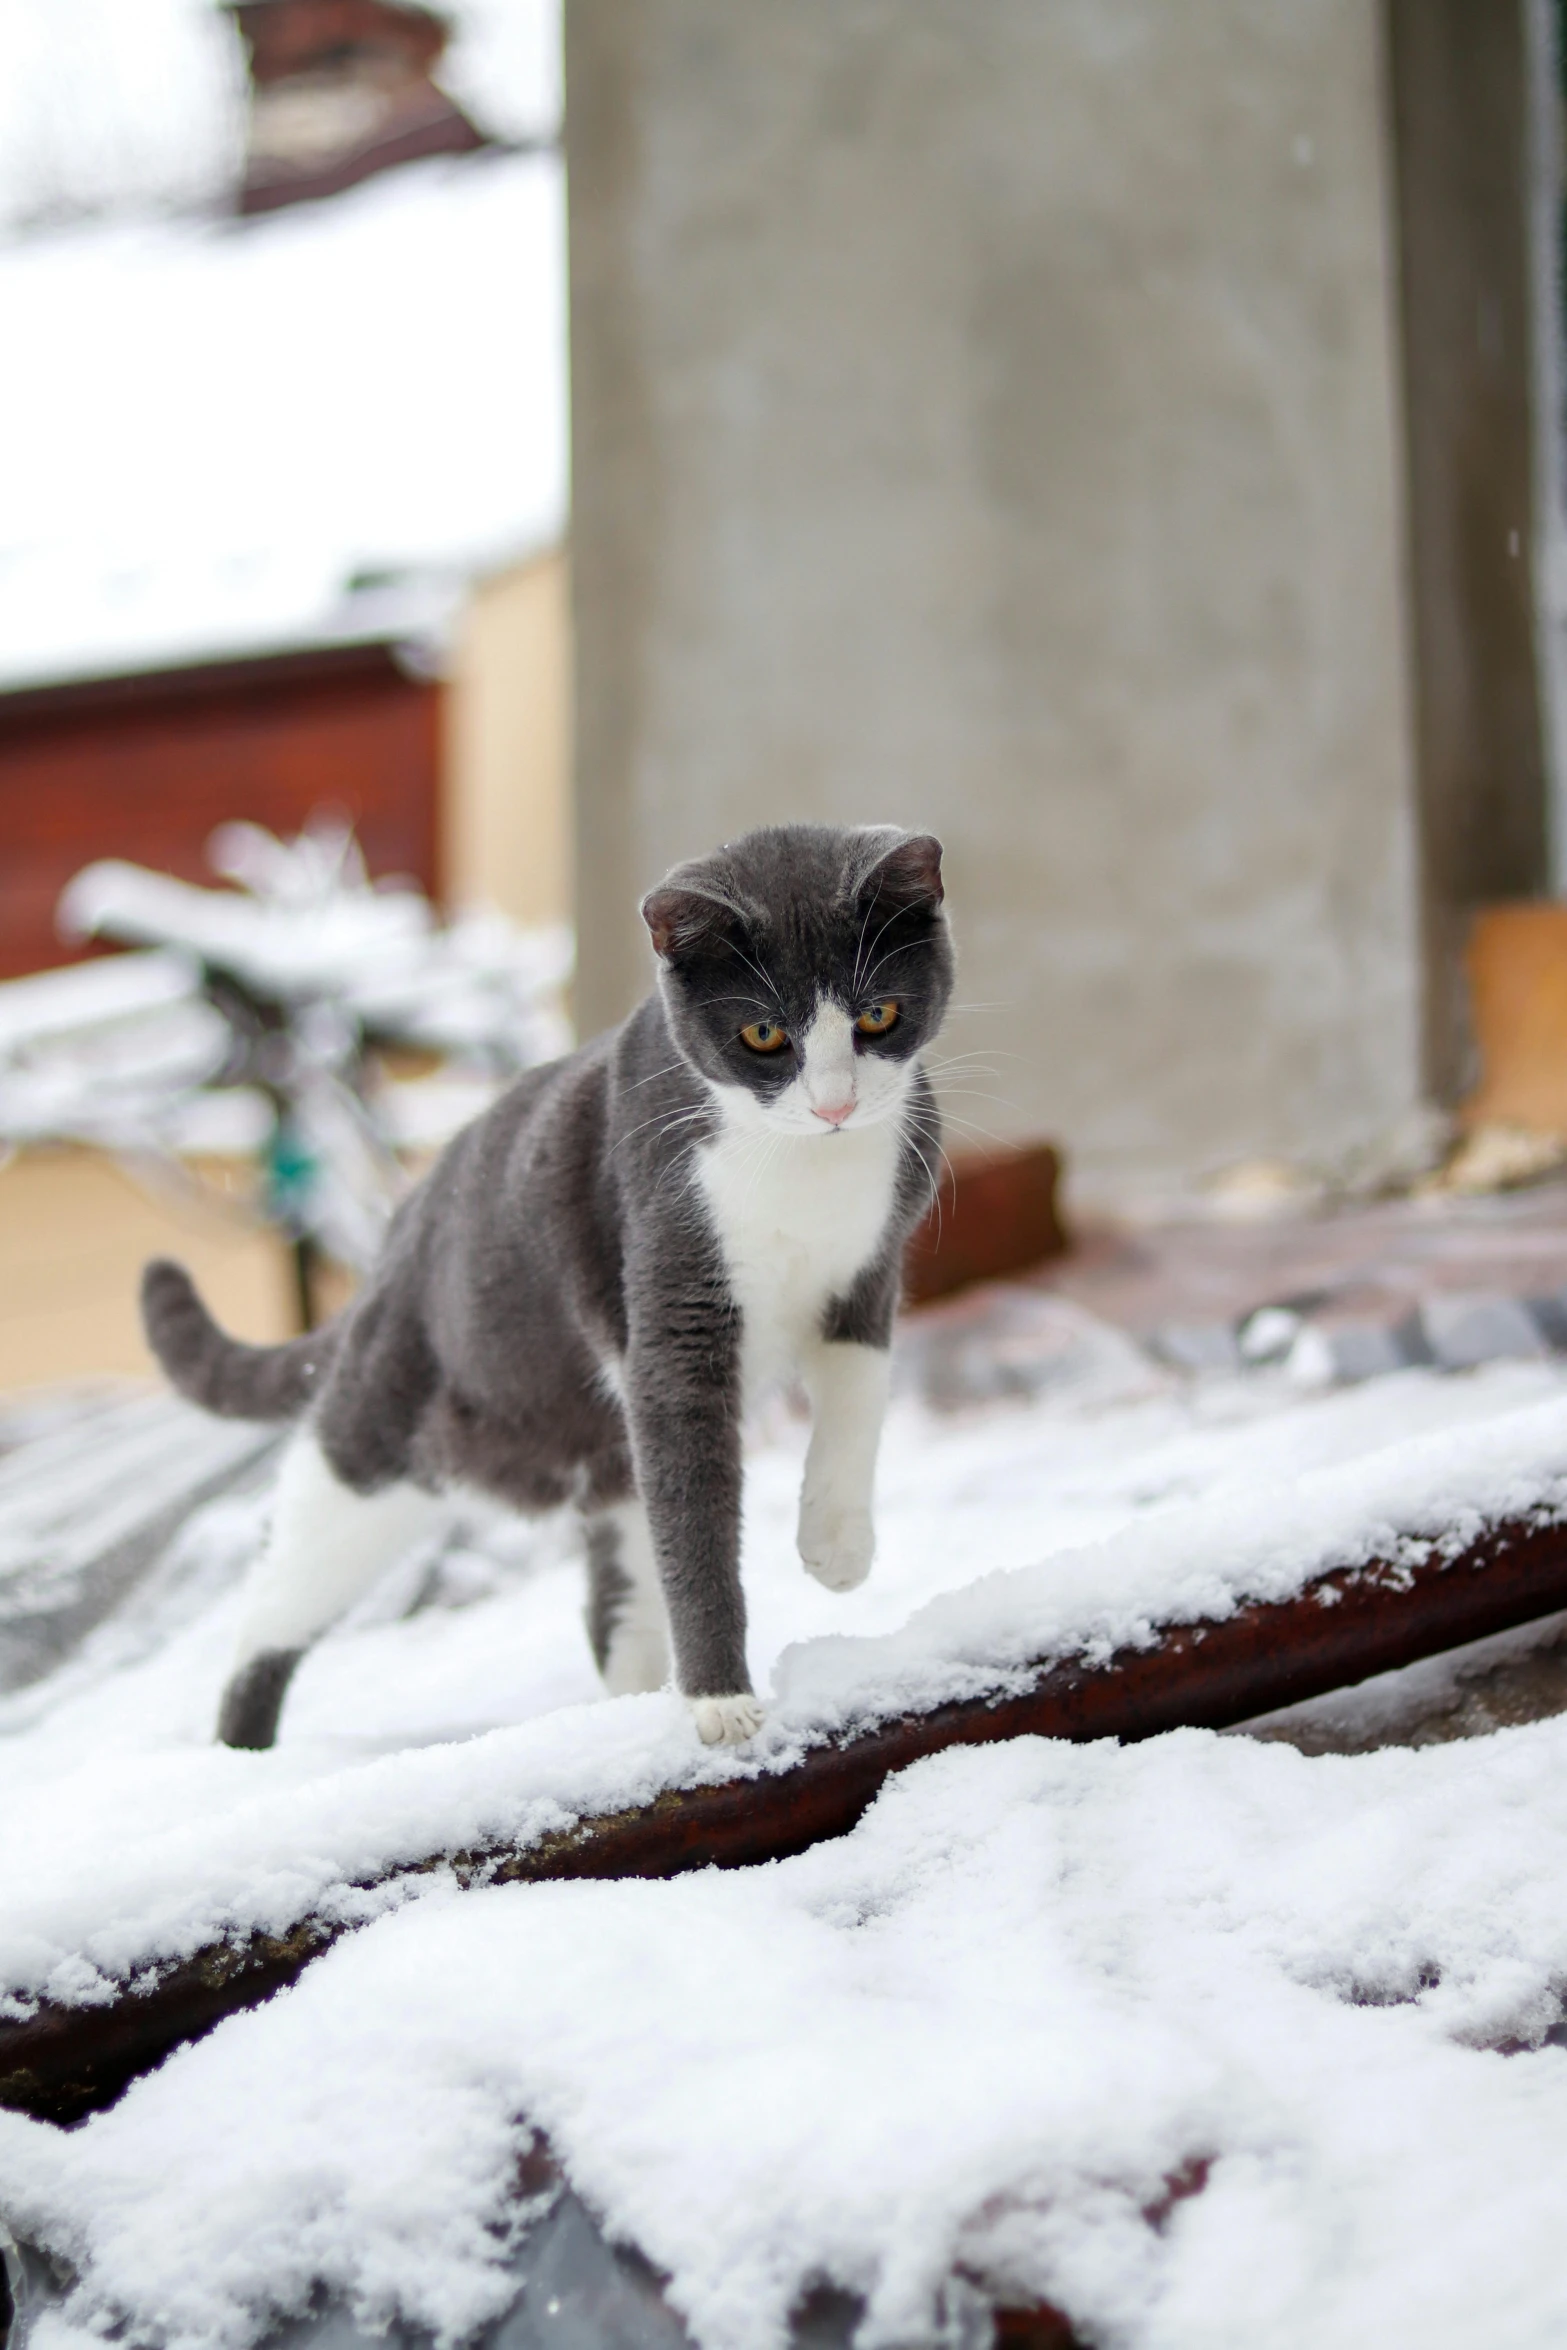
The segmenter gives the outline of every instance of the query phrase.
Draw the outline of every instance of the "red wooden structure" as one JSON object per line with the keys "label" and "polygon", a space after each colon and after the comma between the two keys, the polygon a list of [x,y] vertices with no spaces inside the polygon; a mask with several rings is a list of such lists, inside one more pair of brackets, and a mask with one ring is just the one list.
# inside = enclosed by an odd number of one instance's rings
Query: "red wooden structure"
{"label": "red wooden structure", "polygon": [[339,811],[354,822],[371,874],[406,873],[431,895],[439,888],[437,809],[442,688],[400,667],[391,645],[358,643],[0,694],[0,977],[15,976],[73,959],[55,931],[55,905],[66,881],[94,858],[123,857],[193,881],[212,882],[204,845],[217,823],[245,817],[281,835],[296,833],[318,807]]}

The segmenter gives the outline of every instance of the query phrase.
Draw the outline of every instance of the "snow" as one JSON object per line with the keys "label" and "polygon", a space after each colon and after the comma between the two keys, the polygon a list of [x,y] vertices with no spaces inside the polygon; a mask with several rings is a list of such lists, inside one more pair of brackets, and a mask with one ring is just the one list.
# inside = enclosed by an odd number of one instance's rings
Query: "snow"
{"label": "snow", "polygon": [[[288,1088],[294,1126],[322,1163],[309,1203],[314,1234],[351,1265],[373,1258],[402,1178],[389,1150],[438,1148],[494,1098],[504,1075],[559,1055],[571,1042],[562,996],[573,953],[565,926],[523,930],[492,910],[472,908],[445,926],[412,887],[369,883],[351,832],[325,821],[284,842],[247,822],[220,825],[209,843],[209,861],[239,889],[205,889],[114,859],[83,868],[62,892],[59,921],[68,936],[129,943],[133,952],[0,984],[0,1138],[10,1144],[71,1138],[158,1162],[177,1152],[257,1152],[273,1135],[274,1109],[261,1089],[235,1084],[236,1065],[257,1073],[250,1042],[203,994],[209,971],[233,980],[286,1013],[284,1037],[273,1041],[270,1080]],[[372,1079],[365,1100],[342,1083],[365,1036],[454,1055],[454,1064],[407,1083]]]}
{"label": "snow", "polygon": [[47,1421],[0,1461],[0,1688],[32,1680],[62,1661],[86,1630],[105,1617],[169,1542],[194,1503],[233,1479],[275,1447],[276,1433],[250,1424],[205,1420],[171,1412],[159,1396],[135,1394],[98,1401],[51,1426]]}
{"label": "snow", "polygon": [[[242,47],[231,19],[199,0],[0,0],[0,222],[23,224],[98,208],[222,201],[241,173],[244,141],[245,72]],[[482,128],[501,139],[532,140],[553,136],[561,117],[559,0],[452,0],[443,10],[455,33],[437,77]]]}
{"label": "snow", "polygon": [[187,960],[174,953],[148,951],[118,958],[113,963],[93,962],[0,983],[0,1054],[23,1051],[65,1035],[189,1001],[199,986],[198,974]]}
{"label": "snow", "polygon": [[0,529],[0,688],[343,640],[406,638],[421,661],[439,660],[467,577],[559,542],[566,517],[564,223],[561,167],[553,155],[487,154],[408,166],[334,199],[253,221],[141,219],[64,228],[0,246],[0,304],[12,345],[29,359],[0,378],[0,434],[14,453]]}
{"label": "snow", "polygon": [[187,201],[211,196],[236,176],[243,152],[244,65],[232,27],[218,12],[178,0],[23,0],[0,0],[0,216],[8,225],[107,202]]}
{"label": "snow", "polygon": [[[1184,1732],[1132,1750],[1025,1742],[934,1759],[896,1781],[854,1836],[775,1868],[671,1882],[431,1892],[320,1960],[295,1991],[181,2055],[75,2136],[0,2116],[0,2190],[16,2224],[84,2263],[76,2320],[132,2314],[155,2340],[239,2348],[270,2308],[300,2306],[320,2278],[374,2319],[394,2309],[452,2339],[502,2304],[507,2182],[532,2122],[545,2127],[580,2190],[672,2277],[672,2295],[703,2346],[772,2346],[807,2279],[821,2273],[869,2296],[868,2343],[926,2340],[936,2291],[955,2264],[1012,2299],[1053,2298],[1098,2340],[1187,2349],[1550,2344],[1567,2321],[1558,2239],[1567,2168],[1567,2058],[1554,2048],[1508,2060],[1467,2043],[1547,2007],[1567,1954],[1558,1886],[1567,1858],[1567,1733],[1557,1723],[1464,1747],[1327,1762]],[[1205,2192],[1150,2220],[1183,2172],[1209,2164]]]}
{"label": "snow", "polygon": [[[545,1884],[460,1892],[440,1869],[367,1895],[355,1878],[491,1836],[523,1837],[735,1767],[703,1750],[673,1699],[594,1700],[569,1530],[484,1524],[405,1561],[303,1668],[273,1753],[234,1755],[205,1743],[261,1500],[235,1497],[201,1513],[157,1588],[155,1641],[128,1602],[52,1679],[0,1701],[7,1798],[0,1824],[0,1978],[14,1993],[102,1997],[108,1976],[313,1907],[364,1923],[268,2008],[233,2018],[74,2133],[0,2114],[0,2210],[77,2271],[75,2299],[38,2333],[39,2350],[123,2318],[149,2344],[243,2346],[319,2283],[453,2340],[503,2304],[513,2168],[531,2127],[546,2131],[577,2189],[662,2268],[702,2350],[770,2350],[803,2288],[823,2275],[868,2297],[867,2345],[926,2341],[954,2266],[1008,2299],[1052,2298],[1095,2340],[1155,2350],[1555,2344],[1567,2323],[1559,2218],[1567,2177],[1567,2057],[1541,2041],[1567,1979],[1567,1719],[1442,1747],[1309,1759],[1284,1746],[1186,1731],[1129,1749],[1025,1741],[938,1757],[899,1776],[855,1834],[781,1865],[654,1884]],[[1007,1676],[1042,1651],[1100,1653],[1153,1620],[1295,1588],[1314,1567],[1563,1490],[1567,1372],[1519,1362],[1456,1378],[1411,1371],[1352,1393],[1302,1399],[1277,1372],[1189,1384],[1094,1343],[1082,1316],[1037,1300],[1041,1335],[1057,1315],[1058,1373],[1036,1396],[937,1414],[908,1389],[932,1340],[911,1345],[881,1476],[881,1560],[860,1593],[824,1594],[791,1557],[803,1432],[781,1413],[757,1428],[749,1459],[746,1536],[753,1661],[776,1704],[753,1769],[774,1768],[844,1723]]]}
{"label": "snow", "polygon": [[[32,1724],[7,1756],[13,1801],[0,1824],[0,1879],[13,1889],[0,1922],[0,1982],[11,1994],[89,1999],[138,1966],[182,1957],[222,1934],[286,1928],[314,1905],[327,1915],[362,1915],[361,1881],[448,1850],[501,1841],[523,1844],[674,1788],[787,1767],[813,1744],[914,1707],[1020,1686],[1039,1657],[1097,1655],[1149,1637],[1154,1619],[1219,1614],[1251,1597],[1285,1597],[1321,1566],[1392,1550],[1400,1538],[1511,1512],[1559,1487],[1567,1457],[1559,1370],[1520,1366],[1467,1383],[1395,1380],[1396,1409],[1357,1411],[1348,1397],[1290,1409],[1246,1433],[1184,1430],[1125,1459],[1128,1418],[1175,1409],[1152,1400],[1077,1426],[1077,1459],[1062,1457],[1072,1413],[1006,1410],[947,1425],[910,1403],[896,1414],[882,1478],[881,1564],[863,1592],[844,1598],[809,1585],[792,1553],[802,1431],[783,1428],[750,1462],[747,1537],[754,1670],[776,1693],[765,1735],[739,1759],[700,1746],[683,1707],[667,1696],[599,1703],[579,1619],[580,1583],[571,1530],[558,1520],[489,1537],[487,1552],[458,1551],[457,1586],[485,1594],[468,1606],[403,1624],[364,1623],[323,1645],[304,1666],[274,1755],[237,1755],[205,1743],[231,1636],[231,1608],[207,1609],[134,1674],[76,1684],[51,1711],[44,1691],[0,1701],[0,1726]],[[1079,1454],[1114,1427],[1115,1453],[1086,1470]],[[103,1786],[98,1751],[116,1750],[113,1786]]]}
{"label": "snow", "polygon": [[[552,1000],[571,972],[572,941],[563,926],[524,931],[490,910],[476,910],[441,928],[432,904],[412,888],[330,880],[298,899],[199,887],[121,860],[100,860],[77,872],[62,894],[59,919],[66,936],[120,941],[187,954],[198,964],[231,974],[266,1000],[292,1005],[325,996],[364,1026],[448,1049],[495,1047],[502,1036],[515,1040],[515,1059],[523,1065],[568,1050],[569,1032]],[[27,992],[28,1005],[44,1002],[47,974],[10,984]],[[283,856],[312,847],[311,833],[292,844],[271,844]],[[147,965],[138,958],[136,1002],[147,988]],[[230,825],[213,835],[260,832],[258,827]],[[0,1023],[5,1022],[6,992],[0,990]]]}
{"label": "snow", "polygon": [[200,1098],[195,1090],[219,1073],[231,1049],[231,1033],[219,1013],[201,999],[199,968],[184,954],[151,950],[0,983],[0,1136],[6,1145],[71,1136],[142,1142],[158,1128],[160,1110]]}

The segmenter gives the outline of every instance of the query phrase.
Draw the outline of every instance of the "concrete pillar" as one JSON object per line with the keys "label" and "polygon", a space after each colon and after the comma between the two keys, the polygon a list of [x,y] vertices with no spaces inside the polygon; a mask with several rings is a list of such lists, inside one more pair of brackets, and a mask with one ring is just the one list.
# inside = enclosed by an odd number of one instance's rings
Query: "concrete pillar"
{"label": "concrete pillar", "polygon": [[951,1106],[988,1130],[1061,1139],[1088,1189],[1128,1194],[1260,1152],[1331,1162],[1385,1130],[1420,1099],[1421,970],[1393,257],[1379,10],[1365,0],[573,0],[566,13],[572,300],[580,999],[589,1029],[620,1015],[650,977],[634,900],[670,861],[764,819],[918,821],[943,834],[963,969],[951,1044],[987,1069]]}

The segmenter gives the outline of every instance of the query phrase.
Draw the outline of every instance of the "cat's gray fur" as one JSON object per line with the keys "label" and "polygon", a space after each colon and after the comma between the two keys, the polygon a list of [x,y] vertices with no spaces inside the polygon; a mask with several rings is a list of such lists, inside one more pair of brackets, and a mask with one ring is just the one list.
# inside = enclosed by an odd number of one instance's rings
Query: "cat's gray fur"
{"label": "cat's gray fur", "polygon": [[[147,1336],[176,1388],[211,1411],[240,1417],[306,1418],[332,1475],[356,1495],[397,1485],[476,1487],[527,1512],[575,1501],[590,1524],[590,1630],[601,1667],[625,1583],[603,1514],[639,1491],[651,1529],[679,1689],[692,1699],[749,1691],[740,1567],[742,1312],[694,1169],[740,1091],[763,1113],[788,1084],[796,1047],[765,1057],[740,1042],[741,1026],[768,1017],[802,1038],[824,1000],[854,1011],[871,997],[896,999],[899,1018],[886,1037],[852,1037],[853,1052],[898,1065],[896,1169],[884,1222],[869,1253],[822,1309],[821,1340],[886,1349],[906,1239],[934,1193],[938,1114],[918,1057],[944,1016],[953,974],[936,841],[891,830],[792,826],[760,830],[672,873],[642,906],[659,959],[659,988],[617,1029],[523,1078],[455,1140],[394,1219],[381,1260],[360,1294],[332,1326],[279,1348],[242,1347],[217,1330],[181,1267],[154,1262],[143,1277]],[[219,1734],[233,1745],[269,1745],[297,1651],[278,1646],[244,1658],[226,1694]]]}

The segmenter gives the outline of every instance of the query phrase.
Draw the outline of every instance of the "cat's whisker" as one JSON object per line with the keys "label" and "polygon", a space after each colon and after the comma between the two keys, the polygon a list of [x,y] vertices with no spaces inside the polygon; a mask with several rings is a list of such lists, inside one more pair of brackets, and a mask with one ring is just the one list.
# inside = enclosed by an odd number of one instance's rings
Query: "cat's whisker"
{"label": "cat's whisker", "polygon": [[725,942],[729,949],[754,972],[768,991],[772,1003],[782,1010],[782,999],[775,982],[764,967],[742,949],[730,938]]}
{"label": "cat's whisker", "polygon": [[612,1148],[612,1155],[638,1136],[656,1126],[661,1133],[671,1131],[677,1126],[699,1117],[702,1113],[699,1108],[690,1107],[657,1112],[620,1136]]}
{"label": "cat's whisker", "polygon": [[943,1126],[939,1116],[932,1114],[922,1114],[916,1110],[908,1115],[906,1123],[910,1131],[914,1132],[945,1160],[946,1154],[942,1138]]}
{"label": "cat's whisker", "polygon": [[[947,1126],[961,1127],[967,1130],[983,1132],[974,1120],[954,1112],[948,1112],[943,1104],[942,1115],[942,1122],[944,1130]],[[968,1089],[957,1089],[961,1098]]]}
{"label": "cat's whisker", "polygon": [[1002,1095],[990,1089],[964,1086],[949,1087],[943,1086],[941,1098],[944,1102],[965,1099],[987,1102],[1001,1109],[1017,1110],[1020,1106],[1014,1098]]}
{"label": "cat's whisker", "polygon": [[656,1113],[621,1136],[611,1148],[611,1157],[638,1135],[658,1126],[660,1139],[680,1126],[700,1119],[709,1115],[704,1104],[667,1113]]}
{"label": "cat's whisker", "polygon": [[860,972],[866,932],[871,918],[872,905],[867,905],[861,920],[858,936],[856,941],[855,954],[850,986],[851,996],[858,994]]}
{"label": "cat's whisker", "polygon": [[950,1173],[953,1166],[945,1146],[944,1136],[946,1127],[953,1122],[938,1116],[925,1119],[911,1118],[910,1124],[921,1136],[924,1141],[937,1152]]}
{"label": "cat's whisker", "polygon": [[[872,973],[884,961],[894,956],[924,954],[933,951],[935,940],[929,934],[902,941],[887,950],[886,954],[871,966]],[[877,934],[876,940],[872,942],[873,950],[885,932],[898,917],[896,912]]]}
{"label": "cat's whisker", "polygon": [[[934,1055],[928,1053],[922,1056],[924,1066],[930,1074],[940,1073],[949,1069],[973,1065],[988,1067],[990,1063],[981,1059],[979,1050],[947,1055]],[[1024,1056],[1017,1054],[1007,1054],[1003,1056],[1021,1060]],[[997,1048],[991,1047],[987,1051],[994,1052]]]}
{"label": "cat's whisker", "polygon": [[1000,1149],[1007,1148],[1007,1139],[971,1120],[954,1115],[947,1118],[946,1124],[961,1131],[963,1135]]}
{"label": "cat's whisker", "polygon": [[940,1092],[945,1093],[955,1090],[950,1081],[955,1074],[958,1078],[977,1077],[996,1077],[999,1073],[987,1064],[980,1062],[966,1062],[929,1069],[927,1073],[935,1080],[939,1081]]}
{"label": "cat's whisker", "polygon": [[670,1075],[687,1065],[678,1057],[672,1061],[640,1078],[630,1081],[625,1090],[629,1091],[638,1090],[662,1077]]}
{"label": "cat's whisker", "polygon": [[925,940],[897,945],[875,960],[857,983],[856,992],[861,998],[871,992],[873,981],[885,965],[896,959],[901,959],[927,945]]}
{"label": "cat's whisker", "polygon": [[[908,1126],[934,1154],[949,1178],[955,1179],[951,1161],[942,1143],[939,1130],[915,1113],[908,1119]],[[936,1223],[936,1245],[939,1249],[944,1223],[943,1183],[941,1173],[927,1165],[925,1170],[929,1191],[928,1212],[934,1212]]]}
{"label": "cat's whisker", "polygon": [[925,1215],[935,1214],[935,1245],[939,1249],[944,1223],[940,1178],[932,1171],[927,1177],[929,1192]]}
{"label": "cat's whisker", "polygon": [[[858,958],[857,958],[854,988],[856,995],[868,987],[887,956],[871,966],[870,971],[861,978]],[[895,908],[877,932],[871,948],[872,954],[886,932],[905,910],[901,906]]]}
{"label": "cat's whisker", "polygon": [[[864,968],[863,942],[865,929],[869,922],[872,908],[867,910],[866,918],[861,929],[861,951],[857,952],[855,970],[852,985],[854,992],[859,993],[868,985],[876,970],[880,968],[880,961],[873,963],[868,973]],[[898,918],[903,909],[895,908],[878,930],[869,950],[872,955],[886,932]]]}

